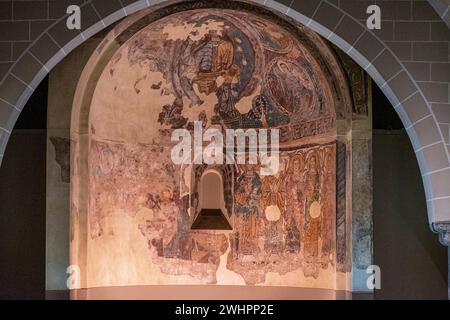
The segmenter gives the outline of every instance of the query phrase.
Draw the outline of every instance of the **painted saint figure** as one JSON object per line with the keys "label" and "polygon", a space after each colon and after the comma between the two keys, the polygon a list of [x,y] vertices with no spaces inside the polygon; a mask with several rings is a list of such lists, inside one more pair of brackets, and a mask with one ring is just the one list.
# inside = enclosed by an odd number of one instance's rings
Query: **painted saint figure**
{"label": "painted saint figure", "polygon": [[305,183],[306,187],[305,189],[307,201],[307,206],[308,214],[306,214],[305,228],[304,245],[304,255],[307,261],[310,262],[314,261],[319,255],[319,244],[321,220],[322,216],[320,210],[320,201],[319,197],[320,187],[320,172],[318,166],[317,154],[311,153],[307,159],[307,171],[305,175]]}

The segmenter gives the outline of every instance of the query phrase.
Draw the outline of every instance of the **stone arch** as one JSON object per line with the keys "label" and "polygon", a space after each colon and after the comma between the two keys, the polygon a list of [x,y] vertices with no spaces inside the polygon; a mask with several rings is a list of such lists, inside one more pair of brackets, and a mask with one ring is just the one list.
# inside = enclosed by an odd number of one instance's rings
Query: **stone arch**
{"label": "stone arch", "polygon": [[[394,53],[375,35],[353,17],[328,1],[306,1],[296,2],[288,0],[272,1],[256,1],[303,24],[322,35],[343,50],[363,67],[381,88],[392,104],[403,122],[414,148],[422,175],[427,201],[429,224],[436,224],[436,231],[449,232],[446,228],[439,225],[450,220],[448,208],[450,204],[450,155],[437,121],[436,117],[422,91],[409,72]],[[82,5],[81,9],[86,29],[82,32],[69,31],[65,26],[65,16],[51,26],[25,51],[3,79],[0,89],[1,103],[7,108],[5,124],[1,130],[0,155],[3,155],[11,130],[27,100],[40,82],[51,69],[72,50],[94,34],[121,18],[150,6],[165,6],[164,1],[156,0],[131,1],[124,8],[119,1],[106,4],[102,2],[93,0]],[[448,239],[444,235],[440,239]]]}
{"label": "stone arch", "polygon": [[[406,129],[415,151],[422,176],[427,202],[428,216],[432,229],[435,222],[448,221],[448,211],[446,203],[448,199],[448,186],[444,186],[443,181],[450,179],[449,153],[446,149],[442,133],[439,128],[437,120],[422,92],[408,71],[393,53],[376,35],[369,31],[355,19],[326,1],[322,1],[308,11],[302,13],[284,5],[274,4],[275,8],[280,11],[311,28],[336,45],[356,61],[371,77],[378,85],[394,107]],[[329,19],[329,15],[337,16],[334,21]]]}

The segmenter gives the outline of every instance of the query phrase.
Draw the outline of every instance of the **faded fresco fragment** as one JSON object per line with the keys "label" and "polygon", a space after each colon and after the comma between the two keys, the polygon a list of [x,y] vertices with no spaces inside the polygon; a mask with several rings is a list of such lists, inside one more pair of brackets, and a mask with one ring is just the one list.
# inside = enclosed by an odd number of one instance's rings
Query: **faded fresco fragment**
{"label": "faded fresco fragment", "polygon": [[284,167],[277,176],[259,177],[257,171],[245,166],[237,179],[237,185],[235,193],[235,227],[230,239],[231,250],[228,260],[228,267],[242,275],[248,284],[256,284],[264,281],[266,273],[270,271],[282,274],[301,268],[306,276],[317,278],[321,268],[326,268],[335,261],[334,253],[335,241],[334,227],[335,203],[335,147],[334,145],[281,153],[281,157]]}
{"label": "faded fresco fragment", "polygon": [[[172,15],[154,23],[131,38],[113,58],[109,66],[110,77],[114,78],[118,66],[125,61],[131,68],[136,67],[142,70],[142,75],[134,80],[133,89],[138,96],[144,90],[152,90],[155,96],[169,99],[156,99],[153,106],[159,110],[157,123],[170,128],[191,128],[193,120],[203,120],[205,127],[216,124],[231,128],[250,128],[277,127],[282,129],[284,142],[326,133],[333,129],[335,118],[330,90],[326,87],[324,77],[314,59],[294,37],[273,22],[246,13],[218,9],[189,11]],[[157,100],[171,101],[158,106]]]}
{"label": "faded fresco fragment", "polygon": [[[124,267],[108,279],[108,283],[171,284],[175,283],[273,285],[334,287],[333,276],[336,263],[336,149],[334,141],[336,128],[334,105],[328,84],[316,60],[293,35],[268,19],[249,13],[224,9],[199,9],[172,14],[149,25],[130,38],[115,54],[100,77],[93,97],[90,118],[89,183],[89,248],[92,261],[101,260],[106,265],[111,254],[130,256],[137,261],[132,273]],[[272,176],[259,176],[259,165],[224,165],[216,168],[223,177],[223,199],[232,230],[192,230],[191,226],[199,208],[199,181],[207,165],[178,166],[172,163],[170,135],[173,129],[182,128],[193,130],[193,121],[203,121],[204,128],[243,129],[279,128],[282,147],[279,172]],[[101,272],[92,276],[94,284],[102,283]],[[293,276],[300,280],[289,282]],[[139,244],[130,241],[136,238]]]}

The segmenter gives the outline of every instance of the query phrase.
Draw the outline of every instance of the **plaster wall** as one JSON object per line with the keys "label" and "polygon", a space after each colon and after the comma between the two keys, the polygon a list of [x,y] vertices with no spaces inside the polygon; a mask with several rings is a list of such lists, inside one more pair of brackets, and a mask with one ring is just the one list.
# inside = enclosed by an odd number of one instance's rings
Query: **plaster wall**
{"label": "plaster wall", "polygon": [[70,128],[73,99],[79,78],[85,64],[101,40],[101,37],[95,37],[88,40],[84,45],[77,48],[52,70],[49,77],[47,124],[47,147],[46,212],[46,291],[68,290],[66,282],[69,275],[66,271],[70,264],[69,254],[70,224]]}
{"label": "plaster wall", "polygon": [[[86,254],[86,287],[158,284],[212,284],[294,286],[334,289],[347,287],[346,281],[338,280],[337,273],[345,274],[345,267],[337,272],[335,218],[336,104],[340,103],[345,111],[345,98],[333,99],[337,87],[331,86],[318,59],[291,34],[266,18],[230,10],[196,10],[172,15],[151,24],[124,43],[105,66],[95,86],[90,107],[88,135],[82,137],[89,140],[88,171],[81,173],[76,164],[72,169],[73,195],[86,191],[79,188],[81,181],[88,181],[88,206],[87,225],[80,223],[79,198],[72,197],[73,256]],[[231,128],[278,128],[283,131],[280,170],[274,177],[260,177],[257,166],[237,165],[231,199],[233,231],[189,231],[191,205],[195,199],[196,168],[183,172],[171,162],[170,151],[174,144],[170,139],[171,130],[181,128],[192,129],[193,120],[200,120],[207,127],[220,125]],[[204,65],[210,43],[220,48],[221,65],[215,64],[216,54],[212,50],[212,68]],[[86,245],[76,244],[81,232],[86,232]],[[267,207],[276,207],[277,214]],[[74,147],[80,143],[75,137]]]}

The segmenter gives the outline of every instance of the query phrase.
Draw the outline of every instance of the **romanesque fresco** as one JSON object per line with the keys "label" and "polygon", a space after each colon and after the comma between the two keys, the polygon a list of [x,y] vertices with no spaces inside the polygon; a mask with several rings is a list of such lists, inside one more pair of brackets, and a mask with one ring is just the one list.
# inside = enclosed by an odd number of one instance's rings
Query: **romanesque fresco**
{"label": "romanesque fresco", "polygon": [[[267,18],[246,12],[223,9],[198,9],[173,14],[156,21],[138,32],[122,45],[107,65],[99,80],[93,97],[90,118],[89,179],[89,247],[92,264],[98,259],[97,270],[104,269],[112,254],[131,256],[140,263],[133,275],[127,270],[118,272],[110,283],[130,283],[129,277],[133,276],[146,284],[192,283],[207,284],[288,285],[335,286],[331,276],[336,265],[336,148],[335,140],[336,119],[333,101],[328,84],[316,60],[297,38]],[[190,228],[199,210],[199,180],[208,165],[175,165],[171,159],[171,131],[181,128],[193,130],[194,121],[202,121],[203,128],[236,129],[252,129],[275,128],[280,130],[280,168],[275,175],[261,176],[258,164],[228,164],[216,167],[223,177],[223,196],[227,216],[233,230],[194,230]],[[103,274],[96,272],[93,283],[98,284]],[[143,244],[137,248],[130,238]],[[298,281],[285,280],[294,274]]]}
{"label": "romanesque fresco", "polygon": [[[227,205],[228,209],[234,207],[232,219],[233,227],[232,233],[211,232],[207,230],[190,230],[193,218],[189,213],[190,199],[195,206],[196,194],[180,196],[179,185],[179,169],[171,163],[167,147],[128,146],[97,142],[92,145],[93,164],[92,199],[91,238],[103,236],[102,219],[110,214],[109,210],[121,209],[131,214],[135,214],[144,207],[149,214],[137,227],[147,241],[149,251],[153,253],[153,261],[161,267],[164,274],[188,274],[209,283],[214,283],[220,257],[231,247],[227,259],[227,267],[241,275],[248,285],[262,283],[267,272],[277,272],[281,274],[301,268],[306,276],[317,278],[322,268],[334,263],[335,255],[335,168],[335,145],[314,147],[281,153],[282,168],[277,176],[260,176],[257,165],[243,165],[238,168],[234,184],[234,198]],[[149,188],[153,181],[158,181],[158,186]]]}
{"label": "romanesque fresco", "polygon": [[[335,116],[331,94],[315,60],[301,45],[297,39],[271,21],[247,13],[228,10],[209,9],[188,11],[171,15],[156,22],[136,35],[128,41],[125,48],[117,53],[109,67],[112,76],[116,68],[116,63],[126,57],[131,67],[138,65],[147,69],[148,73],[136,79],[133,86],[137,95],[143,90],[153,90],[161,96],[170,96],[172,102],[154,106],[159,112],[158,121],[161,125],[173,128],[191,128],[194,117],[204,122],[204,126],[219,124],[228,128],[253,128],[276,127],[281,129],[282,142],[291,142],[299,139],[329,132],[334,128]],[[143,88],[140,83],[153,73],[158,73],[162,76],[151,83],[150,88]]]}
{"label": "romanesque fresco", "polygon": [[61,181],[66,183],[70,183],[70,140],[68,139],[54,136],[50,136],[50,140],[55,150],[55,160],[58,164],[61,170]]}
{"label": "romanesque fresco", "polygon": [[[188,274],[207,283],[214,283],[220,255],[224,254],[228,246],[226,235],[191,230],[192,219],[189,214],[189,195],[180,196],[178,176],[180,168],[172,164],[170,157],[170,144],[167,140],[166,146],[130,146],[98,142],[93,143],[91,147],[92,161],[91,171],[93,176],[91,186],[91,194],[96,195],[91,198],[93,211],[90,222],[91,238],[98,238],[104,235],[102,220],[116,210],[120,209],[131,215],[136,215],[140,210],[145,209],[146,215],[136,227],[148,243],[149,254],[153,252],[153,261],[161,267],[163,273],[172,274]],[[158,185],[154,186],[154,181],[158,181]]]}
{"label": "romanesque fresco", "polygon": [[262,283],[267,272],[285,273],[302,267],[305,275],[317,278],[322,267],[326,268],[330,263],[334,263],[335,236],[334,231],[335,217],[335,146],[331,145],[281,153],[283,167],[277,176],[260,177],[257,171],[247,166],[243,168],[237,179],[235,194],[235,209],[234,230],[230,237],[231,250],[228,259],[228,268],[242,274],[247,283],[252,284]]}

